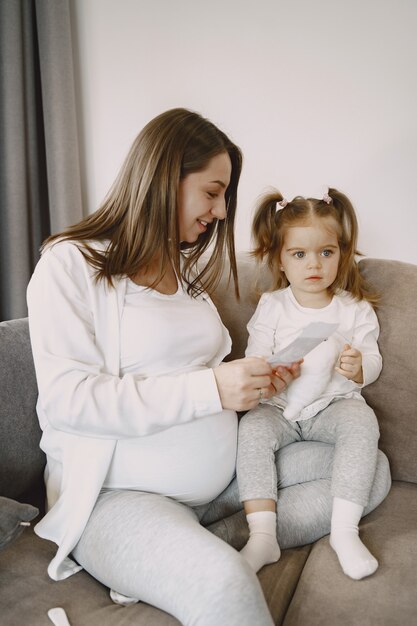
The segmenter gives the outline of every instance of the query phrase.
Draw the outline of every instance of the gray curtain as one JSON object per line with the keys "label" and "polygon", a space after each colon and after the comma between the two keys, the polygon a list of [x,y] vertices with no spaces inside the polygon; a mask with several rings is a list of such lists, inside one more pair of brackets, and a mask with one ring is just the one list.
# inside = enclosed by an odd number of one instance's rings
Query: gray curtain
{"label": "gray curtain", "polygon": [[0,320],[11,319],[27,315],[26,300],[26,287],[39,255],[40,244],[47,235],[58,232],[82,218],[82,210],[75,100],[69,0],[0,0]]}

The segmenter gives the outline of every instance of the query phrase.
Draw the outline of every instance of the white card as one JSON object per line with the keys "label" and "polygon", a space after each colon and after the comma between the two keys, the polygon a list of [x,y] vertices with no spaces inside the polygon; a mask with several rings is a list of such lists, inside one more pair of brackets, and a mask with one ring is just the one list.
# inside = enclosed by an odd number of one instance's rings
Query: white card
{"label": "white card", "polygon": [[313,322],[304,328],[300,335],[286,347],[267,359],[270,364],[274,366],[283,365],[288,365],[301,359],[323,341],[327,339],[335,330],[339,325],[335,323],[317,322]]}

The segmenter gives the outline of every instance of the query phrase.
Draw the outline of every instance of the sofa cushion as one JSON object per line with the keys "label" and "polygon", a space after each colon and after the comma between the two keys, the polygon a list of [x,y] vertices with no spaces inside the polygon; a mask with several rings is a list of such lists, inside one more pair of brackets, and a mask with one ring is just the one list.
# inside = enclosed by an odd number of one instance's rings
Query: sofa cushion
{"label": "sofa cushion", "polygon": [[334,551],[330,548],[328,536],[322,539],[313,546],[284,621],[284,626],[355,625],[360,624],[386,626],[415,624],[417,612],[417,567],[417,485],[395,481],[389,494],[379,507],[362,520],[360,526],[361,538],[379,562],[379,569],[371,576],[360,581],[352,580],[343,574]]}
{"label": "sofa cushion", "polygon": [[270,286],[270,272],[266,269],[259,270],[256,263],[249,253],[240,252],[237,256],[240,297],[239,302],[235,296],[232,281],[229,285],[228,276],[228,266],[226,267],[221,279],[220,283],[212,297],[215,303],[223,322],[229,330],[232,340],[232,350],[226,361],[244,357],[248,336],[246,325],[254,312],[261,294]]}
{"label": "sofa cushion", "polygon": [[39,493],[43,480],[43,470],[45,463],[45,457],[39,446],[41,433],[36,413],[37,387],[28,329],[28,319],[0,322],[0,469],[0,495],[33,503],[33,496]]}
{"label": "sofa cushion", "polygon": [[0,551],[4,548],[21,534],[27,525],[30,525],[30,521],[34,519],[38,515],[39,511],[36,507],[18,502],[14,500],[0,496]]}
{"label": "sofa cushion", "polygon": [[383,295],[377,312],[381,328],[379,346],[383,359],[383,367],[380,377],[372,384],[364,388],[363,395],[375,411],[379,422],[381,434],[379,446],[386,454],[389,460],[393,479],[417,482],[417,456],[416,452],[417,428],[417,266],[401,262],[378,259],[365,259],[360,262],[361,271],[369,283]]}
{"label": "sofa cushion", "polygon": [[46,626],[51,624],[47,615],[49,609],[56,607],[64,608],[71,626],[142,626],[180,626],[178,620],[164,612],[141,602],[128,607],[122,607],[113,603],[110,598],[108,589],[95,580],[84,571],[59,582],[54,581],[48,577],[47,567],[56,550],[55,544],[37,537],[29,528],[5,551],[0,552],[0,598],[1,614],[0,623],[9,626],[21,626],[25,624],[32,626]]}
{"label": "sofa cushion", "polygon": [[[1,623],[10,626],[19,626],[30,623],[31,626],[46,626],[49,622],[47,616],[48,609],[59,606],[64,608],[72,626],[134,626],[180,626],[180,622],[172,616],[156,608],[142,602],[126,607],[114,604],[110,598],[109,589],[94,579],[86,572],[82,571],[64,580],[57,582],[50,579],[47,574],[47,567],[57,547],[51,542],[39,538],[29,528],[6,550],[0,553],[0,589]],[[274,616],[275,623],[279,624],[286,612],[301,573],[310,553],[311,545],[283,551],[282,556],[278,563],[265,567],[260,573],[259,578],[267,601]]]}

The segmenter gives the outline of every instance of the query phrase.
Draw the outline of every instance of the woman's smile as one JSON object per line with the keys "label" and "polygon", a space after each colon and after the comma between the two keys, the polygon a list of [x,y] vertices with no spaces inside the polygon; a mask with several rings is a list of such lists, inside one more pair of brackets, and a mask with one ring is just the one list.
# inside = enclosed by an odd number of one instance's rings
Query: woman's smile
{"label": "woman's smile", "polygon": [[[179,188],[178,201],[178,213],[180,242],[194,243],[200,235],[206,232],[209,226],[215,219],[222,220],[226,218],[226,201],[225,194],[230,181],[232,167],[230,157],[226,152],[222,152],[211,159],[205,169],[197,172],[191,173],[181,180]],[[201,215],[204,217],[196,217]]]}

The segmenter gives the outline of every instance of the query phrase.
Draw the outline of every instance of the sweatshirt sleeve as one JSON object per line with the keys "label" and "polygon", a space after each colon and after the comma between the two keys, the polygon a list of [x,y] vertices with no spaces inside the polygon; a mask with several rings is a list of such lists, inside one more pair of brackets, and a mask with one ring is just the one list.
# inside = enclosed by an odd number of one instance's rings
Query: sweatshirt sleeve
{"label": "sweatshirt sleeve", "polygon": [[365,301],[361,301],[358,306],[355,328],[352,342],[352,346],[362,352],[363,384],[359,387],[363,387],[375,381],[378,377],[382,368],[382,359],[377,342],[379,335],[379,323],[375,312],[371,305]]}
{"label": "sweatshirt sleeve", "polygon": [[[143,378],[130,374],[120,377],[109,372],[103,351],[96,341],[96,317],[100,314],[91,304],[91,295],[97,288],[86,268],[87,264],[78,250],[72,255],[78,259],[73,265],[63,262],[62,255],[56,253],[54,247],[42,255],[29,284],[27,295],[31,341],[39,392],[38,411],[42,428],[49,422],[56,429],[76,434],[113,439],[144,436],[221,411],[221,404],[213,371],[209,368],[177,375]],[[115,321],[114,333],[119,331]]]}
{"label": "sweatshirt sleeve", "polygon": [[254,313],[247,326],[249,336],[245,356],[258,356],[268,358],[273,354],[275,344],[276,326],[276,321],[277,313],[270,293],[264,293],[261,297]]}

